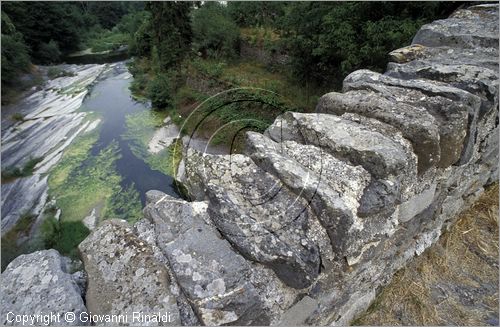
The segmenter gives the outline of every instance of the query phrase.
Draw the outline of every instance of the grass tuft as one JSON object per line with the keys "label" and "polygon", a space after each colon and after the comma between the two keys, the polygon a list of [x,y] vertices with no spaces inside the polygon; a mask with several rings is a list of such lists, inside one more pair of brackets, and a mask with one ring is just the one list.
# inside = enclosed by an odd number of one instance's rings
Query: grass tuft
{"label": "grass tuft", "polygon": [[32,249],[32,245],[28,242],[21,242],[18,240],[28,237],[30,230],[32,226],[35,221],[35,216],[28,213],[24,213],[19,219],[15,226],[9,231],[1,238],[1,271],[3,272],[7,266],[13,259],[22,254],[30,253]]}
{"label": "grass tuft", "polygon": [[24,115],[20,113],[15,113],[11,115],[11,119],[15,121],[23,122],[24,120]]}
{"label": "grass tuft", "polygon": [[22,168],[14,167],[10,167],[3,170],[1,174],[3,183],[4,182],[11,181],[12,179],[30,176],[33,174],[34,168],[37,164],[43,160],[43,157],[38,157],[36,158],[30,158],[25,164]]}

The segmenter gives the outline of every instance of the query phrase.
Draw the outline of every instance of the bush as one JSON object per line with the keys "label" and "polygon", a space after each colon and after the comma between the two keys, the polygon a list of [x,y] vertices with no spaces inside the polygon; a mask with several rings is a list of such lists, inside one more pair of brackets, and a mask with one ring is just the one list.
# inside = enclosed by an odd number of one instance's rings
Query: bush
{"label": "bush", "polygon": [[47,76],[51,79],[53,79],[61,77],[75,76],[76,75],[72,72],[64,70],[58,67],[49,67],[48,71],[47,72]]}
{"label": "bush", "polygon": [[208,60],[203,60],[199,58],[195,58],[191,63],[194,68],[200,72],[208,77],[216,79],[220,78],[224,70],[227,66],[225,62],[215,62]]}
{"label": "bush", "polygon": [[13,120],[22,122],[23,120],[24,122],[24,115],[20,113],[14,113],[11,117]]}
{"label": "bush", "polygon": [[172,90],[171,86],[170,79],[166,74],[157,74],[149,83],[147,89],[147,96],[151,101],[154,109],[166,109],[172,105]]}
{"label": "bush", "polygon": [[45,247],[48,248],[54,248],[57,246],[57,242],[59,231],[59,222],[53,217],[47,217],[43,222],[40,228],[41,236]]}
{"label": "bush", "polygon": [[1,50],[1,79],[2,83],[13,84],[17,78],[18,73],[23,71],[27,72],[30,65],[29,50],[23,39],[22,34],[16,31],[15,27],[7,16],[3,11],[1,17],[2,21]]}
{"label": "bush", "polygon": [[3,179],[9,179],[13,178],[24,177],[32,175],[34,167],[40,162],[44,159],[40,157],[38,158],[30,158],[25,164],[23,168],[13,167],[9,167],[3,170],[2,171],[1,175]]}
{"label": "bush", "polygon": [[206,2],[203,6],[194,12],[192,24],[193,36],[193,45],[195,50],[202,53],[204,56],[213,57],[233,57],[237,54],[239,38],[239,28],[232,20],[228,12],[226,7],[216,2]]}
{"label": "bush", "polygon": [[[4,234],[1,238],[1,270],[3,271],[11,261],[21,254],[30,253],[37,250],[34,247],[30,239],[26,240],[26,236],[28,236],[35,220],[36,216],[29,213],[23,213],[13,228]],[[24,238],[24,242],[19,240]]]}
{"label": "bush", "polygon": [[59,221],[52,217],[48,217],[43,222],[40,229],[42,238],[45,248],[53,248],[59,251],[61,254],[73,257],[77,257],[77,247],[90,233],[89,229],[80,221]]}
{"label": "bush", "polygon": [[91,39],[87,42],[89,46],[93,52],[112,51],[116,50],[121,46],[127,44],[129,39],[129,34],[121,33],[115,30],[111,31],[105,31],[101,34],[96,36],[95,38]]}
{"label": "bush", "polygon": [[50,64],[55,63],[59,61],[61,56],[61,52],[58,45],[56,41],[52,40],[51,40],[47,43],[41,43],[36,53],[36,55],[39,61],[43,64]]}
{"label": "bush", "polygon": [[279,34],[271,28],[265,27],[255,27],[251,28],[242,28],[241,30],[242,38],[250,44],[250,45],[269,50],[272,50],[279,47]]}
{"label": "bush", "polygon": [[89,229],[80,221],[59,221],[58,236],[56,240],[56,244],[54,248],[64,255],[68,255],[72,257],[77,257],[77,247],[90,233]]}

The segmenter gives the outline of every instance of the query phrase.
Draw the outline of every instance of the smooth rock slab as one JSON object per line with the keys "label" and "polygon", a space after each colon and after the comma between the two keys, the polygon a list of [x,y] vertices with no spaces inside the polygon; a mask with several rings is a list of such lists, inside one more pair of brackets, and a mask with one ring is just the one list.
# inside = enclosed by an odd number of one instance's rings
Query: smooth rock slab
{"label": "smooth rock slab", "polygon": [[164,126],[163,126],[156,130],[153,136],[148,144],[148,151],[153,154],[156,154],[167,148],[180,136],[180,132],[178,127],[172,122],[171,123],[170,117],[167,117],[164,122]]}
{"label": "smooth rock slab", "polygon": [[43,207],[47,196],[47,191],[48,187],[47,182],[47,176],[43,177],[40,175],[36,174],[23,178],[19,178],[11,182],[2,185],[1,209],[2,213],[1,228],[2,235],[5,235],[8,231],[14,227],[23,213],[31,211],[32,215],[38,215]]}
{"label": "smooth rock slab", "polygon": [[126,221],[113,219],[106,221],[95,230],[78,246],[85,269],[88,275],[88,284],[86,296],[88,310],[94,314],[104,315],[108,314],[127,315],[129,324],[134,324],[133,312],[139,312],[143,314],[155,314],[160,313],[168,315],[169,321],[163,324],[170,325],[180,325],[179,313],[176,303],[176,299],[170,290],[170,279],[165,265],[156,258],[150,245],[138,237]]}
{"label": "smooth rock slab", "polygon": [[[69,271],[70,259],[61,256],[56,250],[50,249],[36,252],[18,257],[11,262],[1,276],[1,295],[0,308],[2,325],[14,325],[7,321],[13,318],[6,315],[10,312],[19,315],[53,314],[58,317],[58,321],[52,321],[51,325],[85,325],[79,318],[80,314],[87,311],[82,297],[81,290]],[[74,313],[76,318],[72,323],[65,321],[64,314],[68,312]],[[44,321],[40,321],[34,325],[44,325]]]}

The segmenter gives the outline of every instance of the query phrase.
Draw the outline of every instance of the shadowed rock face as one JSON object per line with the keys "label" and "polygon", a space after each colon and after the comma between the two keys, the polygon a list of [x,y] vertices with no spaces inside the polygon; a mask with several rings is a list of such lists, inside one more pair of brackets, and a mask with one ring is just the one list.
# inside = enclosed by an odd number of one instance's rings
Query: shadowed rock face
{"label": "shadowed rock face", "polygon": [[[213,325],[312,324],[344,325],[369,305],[379,288],[389,282],[395,272],[437,240],[445,227],[454,221],[456,214],[472,203],[487,185],[498,178],[498,68],[495,64],[498,52],[498,5],[481,5],[458,11],[451,18],[423,26],[409,48],[395,50],[392,55],[397,62],[389,64],[387,72],[383,74],[362,70],[354,72],[344,80],[344,93],[329,93],[320,98],[315,113],[284,113],[263,134],[247,132],[245,154],[221,155],[201,153],[194,149],[185,149],[180,178],[193,202],[176,199],[157,191],[149,191],[143,219],[132,228],[116,221],[108,222],[96,228],[80,246],[88,279],[87,308],[108,312],[120,312],[140,306],[150,309],[164,308],[177,313],[180,323]],[[118,284],[122,287],[119,291],[110,290]],[[109,288],[104,297],[98,293]]]}

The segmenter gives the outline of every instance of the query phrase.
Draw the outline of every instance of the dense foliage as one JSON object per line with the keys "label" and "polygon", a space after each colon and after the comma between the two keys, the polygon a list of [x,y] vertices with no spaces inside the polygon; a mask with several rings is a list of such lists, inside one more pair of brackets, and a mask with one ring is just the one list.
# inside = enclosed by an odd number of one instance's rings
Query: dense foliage
{"label": "dense foliage", "polygon": [[193,45],[195,51],[200,52],[205,57],[210,57],[214,58],[223,57],[233,57],[237,54],[239,37],[239,31],[238,27],[233,21],[226,7],[216,2],[209,2],[193,12],[193,32],[194,36]]}
{"label": "dense foliage", "polygon": [[163,73],[179,65],[190,48],[192,34],[189,15],[191,3],[187,2],[149,2],[148,7],[151,14],[151,57],[156,60],[156,64],[159,72]]}
{"label": "dense foliage", "polygon": [[[350,72],[361,67],[382,71],[386,64],[386,54],[391,50],[409,43],[416,30],[424,23],[446,16],[459,5],[453,2],[311,2],[231,1],[226,4],[217,2],[134,2],[118,1],[94,2],[90,1],[74,2],[7,2],[2,3],[2,83],[14,80],[16,75],[28,69],[30,58],[33,63],[47,64],[60,62],[68,52],[89,48],[96,52],[116,49],[124,44],[128,45],[131,54],[149,61],[149,75],[165,74],[159,78],[150,78],[153,85],[143,87],[153,92],[168,83],[170,90],[176,90],[178,79],[174,81],[168,76],[172,70],[178,71],[186,59],[199,54],[204,58],[233,60],[238,57],[240,39],[274,52],[286,53],[291,58],[289,68],[300,84],[334,87]],[[161,95],[157,104],[163,106],[171,101],[165,101],[165,95]]]}
{"label": "dense foliage", "polygon": [[392,50],[408,44],[420,26],[428,22],[448,15],[458,4],[451,2],[294,2],[286,7],[285,13],[280,22],[280,30],[285,48],[292,57],[292,67],[295,75],[303,80],[322,84],[342,81],[346,74],[361,67],[381,70],[385,67],[387,53]]}
{"label": "dense foliage", "polygon": [[23,36],[26,43],[30,48],[32,59],[35,63],[46,63],[59,58],[47,58],[47,54],[57,54],[56,49],[64,51],[77,50],[80,44],[82,31],[85,25],[85,20],[83,15],[79,12],[77,3],[61,2],[4,2],[2,5],[2,11],[9,16],[16,28]]}
{"label": "dense foliage", "polygon": [[143,10],[145,6],[143,2],[124,2],[120,1],[106,2],[42,2],[22,2],[4,1],[2,5],[2,34],[1,39],[2,47],[2,92],[3,96],[15,86],[19,87],[18,78],[20,74],[28,72],[30,67],[30,62],[37,64],[51,64],[60,63],[68,53],[89,48],[95,52],[115,49],[122,45],[132,43],[133,36],[148,13]]}
{"label": "dense foliage", "polygon": [[18,32],[8,16],[2,11],[1,18],[2,29],[1,40],[1,56],[2,74],[1,78],[2,84],[7,83],[13,83],[20,71],[28,71],[30,62],[28,48],[24,41],[22,34]]}
{"label": "dense foliage", "polygon": [[242,27],[267,26],[272,26],[276,25],[277,20],[283,16],[286,8],[291,2],[267,1],[229,1],[227,7],[229,12],[235,23]]}

